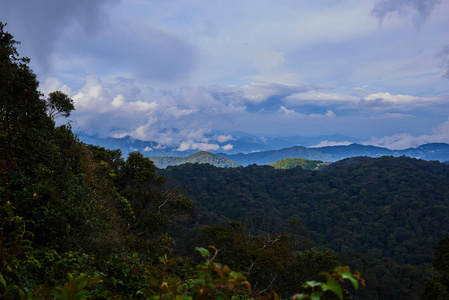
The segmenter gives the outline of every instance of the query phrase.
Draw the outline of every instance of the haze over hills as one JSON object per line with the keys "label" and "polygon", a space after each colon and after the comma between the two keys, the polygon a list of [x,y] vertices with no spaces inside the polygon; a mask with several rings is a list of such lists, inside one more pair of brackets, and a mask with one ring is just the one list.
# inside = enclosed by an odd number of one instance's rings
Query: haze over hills
{"label": "haze over hills", "polygon": [[[217,145],[217,149],[213,149],[206,152],[202,151],[197,156],[190,156],[198,151],[198,149],[191,149],[180,151],[179,147],[163,147],[152,141],[142,141],[128,136],[121,138],[100,138],[81,134],[80,139],[84,142],[112,149],[120,149],[124,156],[133,151],[138,151],[151,158],[159,168],[164,168],[169,165],[178,165],[182,163],[209,163],[216,166],[233,167],[240,165],[246,166],[251,164],[268,165],[287,158],[301,158],[309,160],[319,160],[325,162],[334,162],[346,158],[358,156],[378,157],[385,156],[405,156],[427,160],[449,161],[449,144],[441,143],[431,143],[422,145],[418,147],[401,150],[392,150],[381,147],[357,144],[317,147],[294,146],[272,149],[278,146],[287,144],[294,140],[301,140],[313,144],[323,138],[331,138],[331,136],[325,136],[312,138],[304,137],[293,137],[280,139],[259,137],[241,132],[232,133],[232,136],[239,136],[233,142],[233,149],[223,151],[223,145]],[[236,153],[239,149],[271,149],[269,150],[247,152],[243,151]],[[335,139],[342,140],[348,138],[341,135],[333,135]],[[230,141],[224,141],[223,144]]]}
{"label": "haze over hills", "polygon": [[156,156],[149,157],[154,163],[157,168],[163,169],[169,166],[174,166],[183,164],[188,163],[207,163],[217,167],[221,167],[225,168],[242,166],[241,165],[227,158],[222,157],[205,151],[200,151],[185,157]]}
{"label": "haze over hills", "polygon": [[262,165],[271,164],[279,160],[290,158],[302,158],[310,160],[320,160],[326,162],[332,162],[351,157],[362,156],[374,157],[389,156],[406,156],[428,160],[448,161],[449,157],[449,144],[436,143],[423,145],[419,147],[402,150],[390,150],[385,148],[372,146],[366,146],[358,144],[354,144],[343,146],[332,146],[316,148],[307,148],[299,146],[278,150],[244,154],[237,154],[229,155],[222,153],[218,154],[244,165],[254,164]]}
{"label": "haze over hills", "polygon": [[208,142],[208,146],[202,145],[188,149],[181,149],[180,145],[173,145],[171,146],[161,145],[154,141],[144,141],[127,136],[121,138],[105,137],[101,137],[87,134],[82,132],[78,133],[80,140],[86,143],[101,146],[110,149],[120,149],[125,157],[129,152],[138,151],[149,156],[186,156],[202,150],[214,153],[218,153],[222,152],[228,154],[248,153],[283,149],[299,145],[304,147],[308,147],[320,144],[320,143],[329,141],[333,143],[353,143],[360,142],[360,140],[339,134],[319,136],[296,136],[272,137],[258,136],[240,131],[226,133],[214,131],[207,135]]}

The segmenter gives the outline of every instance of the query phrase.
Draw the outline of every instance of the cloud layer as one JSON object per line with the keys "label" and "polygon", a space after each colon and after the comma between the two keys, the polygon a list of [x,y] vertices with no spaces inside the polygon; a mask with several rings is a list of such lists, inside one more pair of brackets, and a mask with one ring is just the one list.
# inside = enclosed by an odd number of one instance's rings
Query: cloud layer
{"label": "cloud layer", "polygon": [[342,134],[393,147],[427,141],[444,141],[444,135],[431,131],[447,121],[449,114],[449,39],[449,0],[375,0],[363,1],[347,0],[322,2],[310,0],[274,2],[270,0],[220,1],[158,1],[120,0],[78,1],[35,0],[31,1],[6,1],[0,11],[0,20],[9,23],[7,29],[23,42],[20,52],[32,58],[32,66],[38,75],[44,93],[60,89],[75,100],[76,111],[71,118],[73,126],[77,131],[104,136],[131,136],[160,143],[162,147],[175,147],[180,150],[232,149],[234,139],[231,132],[244,131],[265,136]]}

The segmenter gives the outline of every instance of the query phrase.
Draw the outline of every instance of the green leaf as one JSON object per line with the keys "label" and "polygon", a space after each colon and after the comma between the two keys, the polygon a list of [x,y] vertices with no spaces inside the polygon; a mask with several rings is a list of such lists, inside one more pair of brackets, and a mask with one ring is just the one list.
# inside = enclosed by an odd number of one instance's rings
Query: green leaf
{"label": "green leaf", "polygon": [[322,293],[323,292],[317,291],[310,295],[310,299],[315,300],[320,300]]}
{"label": "green leaf", "polygon": [[201,252],[199,253],[204,257],[210,257],[210,253],[209,250],[206,249],[201,247],[197,247],[196,246],[195,251]]}
{"label": "green leaf", "polygon": [[328,279],[327,283],[322,285],[323,292],[324,291],[329,290],[335,293],[339,298],[339,299],[343,300],[343,293],[340,282],[332,278]]}
{"label": "green leaf", "polygon": [[0,276],[0,292],[3,293],[4,293],[4,292],[6,289],[6,282],[3,277],[1,273]]}
{"label": "green leaf", "polygon": [[352,283],[356,291],[357,291],[358,287],[359,287],[359,283],[358,280],[356,280],[350,272],[346,272],[342,273],[342,278],[347,279],[349,279]]}
{"label": "green leaf", "polygon": [[313,287],[320,286],[322,283],[314,281],[305,281],[307,282],[303,284],[303,287]]}

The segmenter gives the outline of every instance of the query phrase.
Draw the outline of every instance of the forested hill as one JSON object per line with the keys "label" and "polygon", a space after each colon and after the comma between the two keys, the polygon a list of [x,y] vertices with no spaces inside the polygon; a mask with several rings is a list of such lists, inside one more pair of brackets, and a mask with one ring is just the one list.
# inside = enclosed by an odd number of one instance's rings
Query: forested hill
{"label": "forested hill", "polygon": [[301,158],[288,158],[281,160],[269,165],[277,169],[289,169],[297,167],[300,167],[305,169],[314,170],[322,169],[329,165],[331,163],[325,163],[321,161],[317,160],[308,160]]}
{"label": "forested hill", "polygon": [[172,166],[179,165],[187,163],[198,163],[203,164],[207,163],[217,167],[224,167],[224,168],[241,166],[241,165],[227,158],[216,155],[209,152],[203,151],[198,152],[185,157],[160,156],[160,157],[157,156],[149,157],[154,163],[156,167],[161,168],[165,168],[168,166]]}
{"label": "forested hill", "polygon": [[230,159],[245,166],[252,164],[263,165],[268,165],[280,160],[288,158],[302,158],[310,160],[321,160],[327,162],[334,162],[346,158],[360,156],[376,157],[387,156],[405,156],[429,160],[447,161],[449,158],[449,144],[441,143],[430,143],[418,147],[401,150],[390,150],[386,148],[356,144],[341,146],[329,146],[325,147],[309,148],[298,146],[277,150],[258,152],[243,154],[244,153],[228,155],[224,153],[217,154]]}
{"label": "forested hill", "polygon": [[286,148],[278,150],[274,150],[259,152],[248,153],[246,154],[241,153],[237,154],[229,155],[223,153],[217,154],[230,159],[236,162],[245,166],[252,164],[263,165],[268,165],[280,160],[288,158],[304,158],[310,160],[335,161],[331,155],[317,151],[318,150],[299,146],[293,146],[295,147]]}
{"label": "forested hill", "polygon": [[286,228],[288,220],[300,220],[311,238],[320,245],[332,248],[340,252],[351,253],[368,253],[377,258],[388,257],[393,258],[396,262],[416,265],[431,262],[434,248],[439,239],[449,235],[449,166],[438,162],[431,162],[403,157],[396,158],[392,157],[370,158],[362,157],[343,160],[331,165],[325,171],[312,171],[299,168],[284,170],[277,170],[268,166],[251,166],[243,168],[221,169],[206,165],[196,165],[188,164],[159,171],[177,188],[191,198],[197,206],[206,210],[212,219],[226,221],[230,219],[256,224],[278,230]]}

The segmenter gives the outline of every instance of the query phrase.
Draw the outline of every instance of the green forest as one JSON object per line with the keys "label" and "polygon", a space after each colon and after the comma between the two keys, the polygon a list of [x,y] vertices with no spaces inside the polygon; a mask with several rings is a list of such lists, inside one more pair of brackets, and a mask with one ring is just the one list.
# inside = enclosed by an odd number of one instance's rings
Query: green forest
{"label": "green forest", "polygon": [[0,298],[15,299],[449,299],[449,165],[403,157],[351,158],[312,171],[298,166],[288,169],[251,165],[247,167],[220,168],[205,164],[186,164],[161,170],[139,152],[132,152],[125,159],[120,151],[82,143],[73,132],[69,121],[57,126],[76,109],[72,100],[62,92],[56,91],[46,96],[40,92],[37,78],[29,66],[29,59],[19,56],[13,36],[0,24]]}

